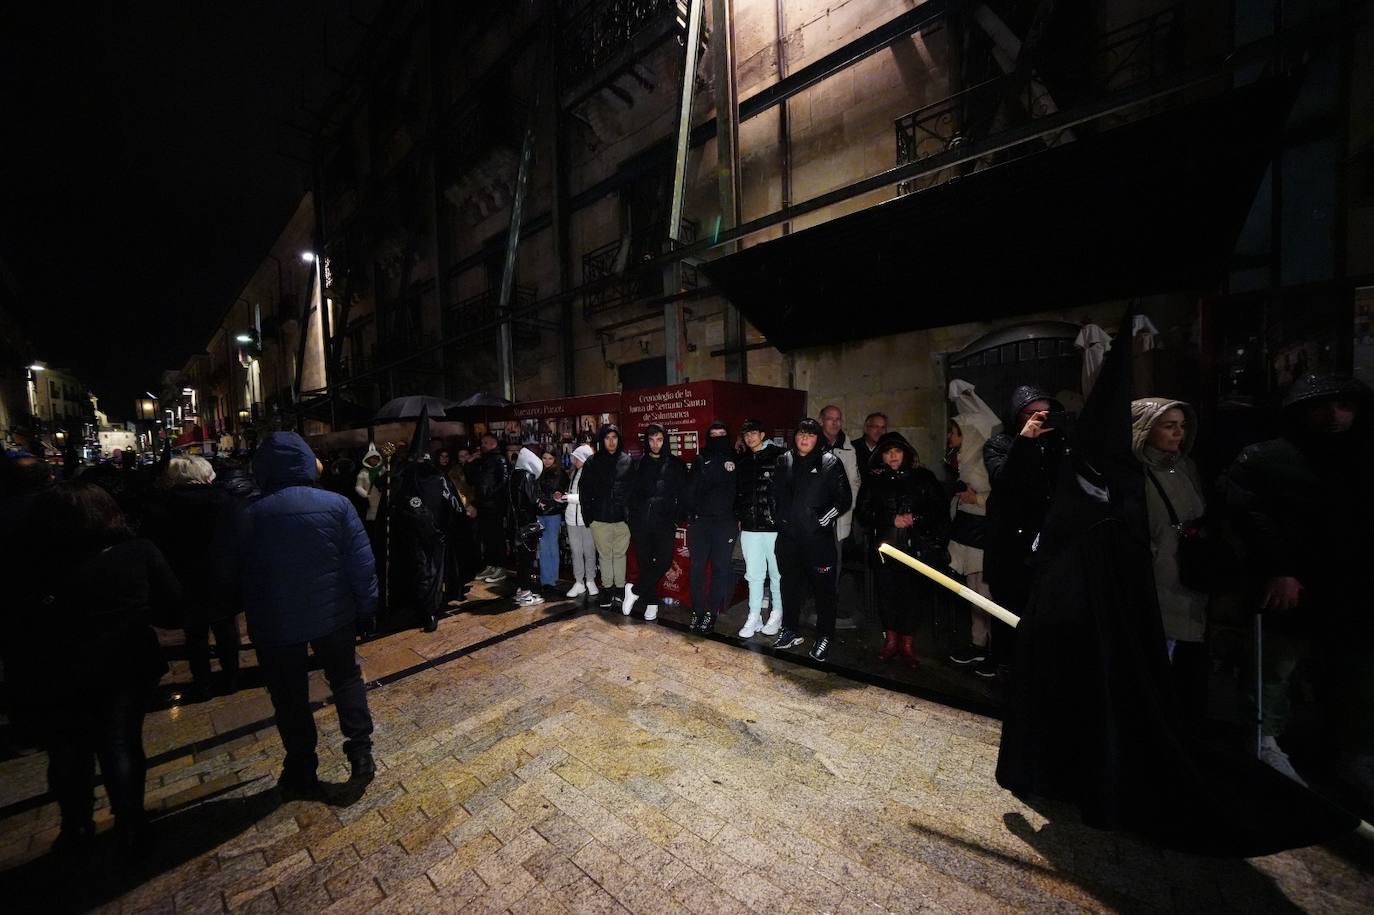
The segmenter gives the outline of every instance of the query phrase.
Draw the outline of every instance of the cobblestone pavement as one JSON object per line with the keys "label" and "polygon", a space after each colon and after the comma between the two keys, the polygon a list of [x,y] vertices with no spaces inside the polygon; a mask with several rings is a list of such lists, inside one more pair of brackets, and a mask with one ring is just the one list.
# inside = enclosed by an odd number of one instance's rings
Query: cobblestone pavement
{"label": "cobblestone pavement", "polygon": [[[387,679],[369,693],[377,728],[378,778],[360,798],[335,790],[332,802],[283,802],[273,787],[282,753],[261,688],[148,716],[149,806],[160,811],[156,846],[142,859],[124,862],[107,846],[85,868],[64,867],[45,854],[57,830],[56,806],[31,800],[45,790],[41,755],[0,762],[0,899],[8,912],[98,908],[111,912],[358,911],[782,913],[786,912],[1237,911],[1369,912],[1374,906],[1370,851],[1352,842],[1245,861],[1219,861],[1161,852],[1121,836],[1088,830],[1060,810],[1029,808],[998,788],[993,780],[998,722],[654,625],[548,605],[510,610],[489,602],[443,621],[438,634],[398,633],[361,647],[368,680]],[[333,708],[320,709],[322,778],[341,783],[346,775]]]}

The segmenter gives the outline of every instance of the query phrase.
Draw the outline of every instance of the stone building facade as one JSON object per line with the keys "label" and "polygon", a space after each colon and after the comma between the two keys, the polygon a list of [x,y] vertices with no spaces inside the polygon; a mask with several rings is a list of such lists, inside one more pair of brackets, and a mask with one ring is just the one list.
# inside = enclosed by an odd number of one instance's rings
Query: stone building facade
{"label": "stone building facade", "polygon": [[[1050,152],[1230,89],[1264,69],[1272,5],[1233,0],[1042,5],[895,0],[608,0],[429,3],[394,3],[318,128],[314,188],[210,344],[213,378],[235,378],[214,395],[229,425],[246,399],[268,412],[272,397],[237,393],[256,370],[258,387],[317,426],[354,423],[394,395],[430,393],[456,400],[480,391],[529,400],[691,379],[722,378],[806,389],[811,413],[830,401],[843,406],[851,430],[880,408],[930,456],[942,447],[949,358],[1010,324],[1059,328],[1062,335],[1089,321],[1114,329],[1126,300],[1115,293],[1032,306],[1013,301],[954,303],[958,321],[922,322],[873,336],[843,332],[865,312],[924,309],[922,286],[892,286],[882,300],[837,298],[821,320],[836,322],[836,343],[779,349],[739,312],[752,307],[713,290],[704,268],[729,248],[704,249],[665,275],[664,254],[789,208],[798,212],[739,239],[740,248],[767,246],[901,196],[972,178],[1028,152]],[[1282,360],[1343,367],[1349,342],[1318,345],[1349,330],[1351,290],[1372,273],[1370,132],[1357,100],[1370,83],[1371,32],[1335,7],[1290,12],[1290,25],[1322,54],[1305,72],[1267,176],[1238,206],[1236,255],[1206,284],[1143,283],[1161,347],[1156,381],[1197,399],[1262,398],[1283,381]],[[872,176],[1081,111],[1092,115],[986,155],[813,205]],[[669,232],[688,19],[696,7],[703,15],[701,56],[692,77],[691,142],[682,170],[682,223]],[[524,149],[530,149],[509,298],[511,358],[504,369],[498,308]],[[234,369],[229,331],[249,324],[268,301],[259,369]],[[722,152],[716,100],[730,98],[729,71],[738,105],[737,171]],[[324,252],[324,299],[312,312],[303,287],[299,249]],[[1024,244],[1044,247],[1049,272],[1055,246],[1029,232]],[[721,203],[733,173],[738,213]],[[998,272],[1001,251],[988,250],[981,269]],[[1236,62],[1238,49],[1256,57],[1249,71]],[[1141,94],[1174,80],[1169,93]],[[1104,105],[1137,92],[1130,105]]]}

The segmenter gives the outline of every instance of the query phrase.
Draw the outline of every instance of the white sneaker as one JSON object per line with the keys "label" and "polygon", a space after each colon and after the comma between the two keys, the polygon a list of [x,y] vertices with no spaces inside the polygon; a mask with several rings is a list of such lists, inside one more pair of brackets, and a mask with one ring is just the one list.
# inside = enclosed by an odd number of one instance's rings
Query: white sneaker
{"label": "white sneaker", "polygon": [[653,621],[657,618],[658,612],[658,606],[655,604],[646,605],[644,616],[645,621]]}
{"label": "white sneaker", "polygon": [[750,613],[744,625],[738,633],[738,638],[747,639],[753,637],[763,626],[762,618],[760,613]]}
{"label": "white sneaker", "polygon": [[571,589],[564,595],[569,598],[575,598],[587,593],[587,589],[583,582],[577,581]]}
{"label": "white sneaker", "polygon": [[763,635],[772,637],[778,635],[782,624],[782,611],[780,609],[771,611],[761,630]]}
{"label": "white sneaker", "polygon": [[517,602],[522,602],[528,599],[533,594],[529,589],[517,589],[512,598]]}
{"label": "white sneaker", "polygon": [[1265,736],[1261,744],[1260,760],[1281,774],[1306,787],[1307,783],[1294,769],[1288,756],[1279,746],[1275,738],[1271,736]]}
{"label": "white sneaker", "polygon": [[496,567],[493,571],[482,579],[484,581],[488,583],[498,583],[508,577],[508,573],[504,568]]}
{"label": "white sneaker", "polygon": [[599,593],[599,589],[594,580],[586,580],[586,591],[589,596],[595,596]]}
{"label": "white sneaker", "polygon": [[526,590],[518,591],[515,597],[515,601],[522,606],[532,606],[544,603],[544,598],[536,592]]}
{"label": "white sneaker", "polygon": [[622,602],[622,611],[623,615],[629,616],[638,597],[634,592],[632,583],[626,583],[624,587],[624,594]]}

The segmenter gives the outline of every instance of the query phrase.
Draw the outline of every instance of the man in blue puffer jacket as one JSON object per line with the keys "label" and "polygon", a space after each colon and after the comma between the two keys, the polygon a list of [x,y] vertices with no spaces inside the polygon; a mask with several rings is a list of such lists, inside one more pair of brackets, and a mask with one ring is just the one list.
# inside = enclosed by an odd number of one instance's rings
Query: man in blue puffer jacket
{"label": "man in blue puffer jacket", "polygon": [[365,784],[375,775],[371,736],[373,728],[362,677],[354,649],[355,634],[375,620],[378,589],[372,550],[356,510],[344,496],[315,487],[317,459],[305,441],[295,432],[273,432],[261,442],[253,459],[253,470],[264,496],[244,508],[237,552],[242,605],[271,698],[286,755],[280,785],[285,793],[306,796],[318,794],[316,730],[309,702],[307,644],[321,662],[334,699],[354,780]]}

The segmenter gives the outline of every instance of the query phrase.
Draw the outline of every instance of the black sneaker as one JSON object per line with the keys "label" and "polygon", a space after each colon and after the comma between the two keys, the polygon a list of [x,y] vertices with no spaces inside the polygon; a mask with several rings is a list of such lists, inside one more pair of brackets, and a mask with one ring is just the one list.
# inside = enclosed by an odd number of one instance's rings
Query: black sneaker
{"label": "black sneaker", "polygon": [[363,784],[369,783],[375,778],[376,770],[374,758],[370,752],[358,752],[349,756],[349,760],[351,772],[350,781]]}
{"label": "black sneaker", "polygon": [[990,658],[985,658],[978,662],[973,672],[978,676],[985,679],[996,679],[998,672],[998,664]]}
{"label": "black sneaker", "polygon": [[602,610],[609,610],[613,604],[612,596],[607,589],[603,589],[599,594],[596,601],[597,607]]}
{"label": "black sneaker", "polygon": [[822,637],[817,640],[809,654],[812,659],[821,662],[825,661],[830,645],[830,639],[826,637]]}
{"label": "black sneaker", "polygon": [[983,662],[987,656],[987,651],[985,647],[970,645],[949,654],[949,660],[958,665],[964,666]]}
{"label": "black sneaker", "polygon": [[438,621],[436,617],[427,617],[422,627],[422,630],[427,633],[431,633],[437,631],[438,625]]}
{"label": "black sneaker", "polygon": [[699,635],[711,634],[714,632],[715,618],[715,613],[708,610],[702,614],[698,626],[694,629]]}
{"label": "black sneaker", "polygon": [[689,631],[695,633],[700,631],[700,629],[703,613],[692,609],[689,624]]}
{"label": "black sneaker", "polygon": [[785,628],[779,632],[773,646],[774,650],[788,649],[799,645],[804,641],[802,637],[792,630]]}

